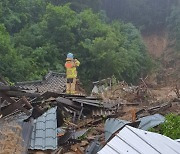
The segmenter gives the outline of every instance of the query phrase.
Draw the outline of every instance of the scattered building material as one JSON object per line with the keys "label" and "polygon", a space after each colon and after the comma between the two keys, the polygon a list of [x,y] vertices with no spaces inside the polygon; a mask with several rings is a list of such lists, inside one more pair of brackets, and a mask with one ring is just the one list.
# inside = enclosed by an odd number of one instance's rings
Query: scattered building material
{"label": "scattered building material", "polygon": [[[25,96],[22,96],[20,99],[16,100],[10,96],[9,97],[8,91],[14,89],[15,91],[19,90],[15,87],[8,86],[6,85],[7,88],[3,89],[5,88],[0,89],[0,95],[1,99],[0,106],[1,104],[0,109],[0,111],[2,116],[7,116],[7,115],[12,113],[17,110],[19,110],[27,114],[28,115],[30,115],[30,112],[27,110],[32,108],[31,104],[29,103]],[[4,104],[3,106],[1,105]]]}
{"label": "scattered building material", "polygon": [[147,130],[156,126],[162,123],[164,123],[165,119],[165,117],[159,114],[154,114],[156,115],[152,115],[144,117],[143,117],[139,119],[140,123],[139,127],[138,128],[143,130]]}
{"label": "scattered building material", "polygon": [[122,130],[99,151],[98,154],[105,154],[110,153],[117,154],[121,153],[140,154],[138,153],[145,154],[160,154],[158,153],[167,154],[179,154],[180,148],[180,144],[177,142],[165,136],[159,134],[146,131],[134,128],[130,126],[125,126]]}
{"label": "scattered building material", "polygon": [[[28,149],[32,153],[36,152],[53,153],[83,153],[92,154],[98,152],[103,144],[107,143],[122,130],[127,127],[127,125],[146,130],[157,125],[164,122],[164,117],[157,114],[151,115],[155,113],[164,113],[171,108],[172,101],[179,102],[178,98],[166,101],[161,101],[157,100],[153,102],[149,101],[153,96],[144,79],[139,86],[130,86],[124,82],[116,82],[117,86],[114,87],[112,79],[103,80],[102,82],[97,82],[95,83],[102,95],[88,96],[82,95],[74,95],[64,94],[65,89],[65,76],[60,73],[51,72],[40,81],[24,82],[19,83],[15,86],[10,86],[7,84],[0,82],[3,85],[0,89],[0,123],[9,122],[14,122],[18,123],[21,130],[23,142],[22,144],[25,148],[26,153]],[[124,119],[124,120],[117,119],[118,117]],[[126,138],[130,138],[129,133]],[[113,144],[110,148],[114,148]]]}
{"label": "scattered building material", "polygon": [[171,107],[172,105],[172,103],[170,102],[166,103],[165,103],[161,105],[153,107],[148,109],[147,111],[151,114],[159,113]]}
{"label": "scattered building material", "polygon": [[125,124],[129,123],[129,121],[116,119],[114,118],[110,118],[106,120],[104,128],[105,128],[105,139],[106,141],[111,137],[114,132],[116,132],[116,131],[124,126],[125,126]]}
{"label": "scattered building material", "polygon": [[155,114],[155,115],[148,116],[138,119],[135,123],[135,121],[131,123],[131,122],[124,120],[122,120],[114,118],[110,118],[106,120],[105,125],[105,141],[107,141],[114,133],[122,128],[126,125],[130,125],[131,126],[136,127],[143,130],[147,130],[160,124],[164,122],[165,121],[165,117],[159,114]]}
{"label": "scattered building material", "polygon": [[109,140],[110,138],[113,134],[121,129],[126,125],[130,125],[136,127],[138,127],[140,123],[139,121],[137,122],[132,122],[132,123],[128,121],[124,120],[122,120],[114,118],[110,118],[106,120],[105,125],[105,141]]}
{"label": "scattered building material", "polygon": [[95,139],[93,142],[92,141],[86,150],[85,149],[85,154],[95,154],[101,149],[101,145],[98,140],[99,139]]}

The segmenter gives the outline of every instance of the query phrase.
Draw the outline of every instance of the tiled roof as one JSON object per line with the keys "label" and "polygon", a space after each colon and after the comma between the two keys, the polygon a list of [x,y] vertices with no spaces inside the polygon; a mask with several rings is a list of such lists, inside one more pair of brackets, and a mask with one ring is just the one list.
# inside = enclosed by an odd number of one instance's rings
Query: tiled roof
{"label": "tiled roof", "polygon": [[173,140],[168,137],[164,136],[160,134],[150,132],[139,129],[134,128],[129,126],[125,126],[122,130],[99,151],[98,154],[108,154],[106,153],[117,154],[125,153],[132,154],[179,154],[180,150],[180,144],[177,142]]}
{"label": "tiled roof", "polygon": [[31,138],[31,141],[29,149],[35,150],[36,149],[45,150],[52,149],[50,150],[55,150],[57,147],[57,126],[56,109],[58,108],[54,107],[56,108],[52,108],[46,112],[36,120],[34,122],[34,126]]}
{"label": "tiled roof", "polygon": [[32,81],[20,82],[16,83],[16,87],[17,86],[26,90],[32,91],[35,92],[43,93],[47,91],[54,92],[56,92],[61,93],[65,91],[65,87],[66,81],[65,74],[63,73],[59,73],[50,71],[43,79],[43,80]]}

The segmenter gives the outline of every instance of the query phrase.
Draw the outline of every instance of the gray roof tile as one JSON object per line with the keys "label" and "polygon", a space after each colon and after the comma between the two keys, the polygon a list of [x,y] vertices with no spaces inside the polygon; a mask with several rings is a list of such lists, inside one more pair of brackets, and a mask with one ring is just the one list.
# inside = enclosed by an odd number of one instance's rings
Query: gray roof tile
{"label": "gray roof tile", "polygon": [[37,89],[39,93],[43,93],[48,91],[52,92],[56,92],[60,93],[64,92],[65,88],[66,78],[65,79],[65,74],[63,73],[59,73],[50,71],[43,79],[44,80],[32,81],[20,82],[16,83],[16,85],[27,90],[33,91],[37,91]]}
{"label": "gray roof tile", "polygon": [[57,107],[53,108],[44,113],[44,114],[34,121],[34,127],[33,132],[31,137],[31,141],[29,149],[35,150],[33,149],[48,150],[48,149],[55,150],[57,147],[57,125],[56,112],[56,108]]}

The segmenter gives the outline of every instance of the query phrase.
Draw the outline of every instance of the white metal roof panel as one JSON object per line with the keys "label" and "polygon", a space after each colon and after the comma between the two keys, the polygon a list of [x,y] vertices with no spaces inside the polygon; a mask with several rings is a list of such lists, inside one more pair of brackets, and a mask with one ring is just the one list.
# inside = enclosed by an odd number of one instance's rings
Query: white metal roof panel
{"label": "white metal roof panel", "polygon": [[107,154],[109,153],[114,154],[118,153],[122,154],[126,153],[133,154],[139,153],[140,154],[180,154],[180,144],[177,142],[165,136],[159,134],[146,131],[134,128],[130,126],[125,126],[118,134],[101,149],[98,153],[99,154]]}

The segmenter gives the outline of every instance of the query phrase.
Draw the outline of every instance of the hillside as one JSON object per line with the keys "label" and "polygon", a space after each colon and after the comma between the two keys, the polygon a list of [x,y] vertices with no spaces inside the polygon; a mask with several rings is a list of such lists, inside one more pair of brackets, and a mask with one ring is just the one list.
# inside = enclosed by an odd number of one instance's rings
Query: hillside
{"label": "hillside", "polygon": [[155,33],[147,35],[144,35],[142,34],[143,39],[145,43],[149,53],[150,53],[150,55],[156,59],[156,58],[160,58],[165,51],[167,50],[168,44],[169,43],[168,40],[168,33],[166,32],[163,32],[159,33]]}

